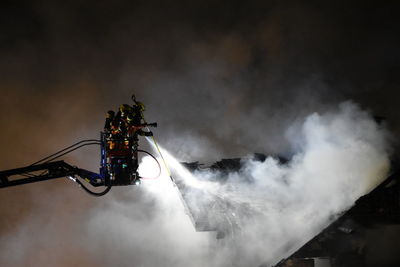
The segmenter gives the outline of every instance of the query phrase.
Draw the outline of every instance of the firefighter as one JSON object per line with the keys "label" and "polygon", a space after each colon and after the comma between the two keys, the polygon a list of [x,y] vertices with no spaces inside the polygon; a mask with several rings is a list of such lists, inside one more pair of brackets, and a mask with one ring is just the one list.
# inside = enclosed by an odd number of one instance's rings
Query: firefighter
{"label": "firefighter", "polygon": [[126,136],[128,131],[129,126],[127,120],[128,116],[132,116],[131,115],[133,111],[133,108],[127,104],[122,104],[121,106],[120,104],[119,110],[116,117],[119,124],[119,127],[123,136]]}
{"label": "firefighter", "polygon": [[128,128],[128,135],[133,136],[136,141],[137,139],[137,135],[144,136],[152,136],[153,134],[151,131],[147,132],[142,130],[142,126],[144,121],[143,114],[144,109],[145,111],[145,107],[143,103],[136,101],[132,107],[131,113],[129,113],[126,120]]}
{"label": "firefighter", "polygon": [[134,148],[132,160],[133,165],[133,169],[136,174],[137,178],[138,176],[137,170],[138,166],[138,154],[137,150],[138,144],[138,135],[143,136],[153,136],[153,133],[151,131],[147,132],[142,130],[144,122],[143,113],[144,109],[145,111],[145,105],[140,102],[135,101],[130,113],[127,115],[126,119],[126,123],[128,131],[127,135],[132,138],[133,143],[132,144]]}
{"label": "firefighter", "polygon": [[144,136],[152,136],[153,134],[151,131],[147,132],[142,130],[144,121],[143,114],[145,107],[143,103],[135,101],[133,106],[126,104],[121,104],[116,115],[112,110],[108,111],[104,129],[110,131],[112,135],[116,135],[124,137],[134,136],[134,139],[137,140],[137,135]]}
{"label": "firefighter", "polygon": [[131,184],[139,181],[138,166],[138,136],[151,136],[154,134],[150,131],[144,131],[143,128],[146,127],[145,121],[143,117],[143,112],[145,109],[144,104],[135,100],[133,105],[124,104],[120,105],[116,114],[112,112],[108,112],[105,129],[109,126],[109,135],[107,138],[107,154],[111,163],[109,172],[114,174],[115,178],[115,183],[120,184]]}
{"label": "firefighter", "polygon": [[133,107],[132,107],[127,104],[122,104],[121,106],[120,104],[119,111],[121,118],[125,118],[130,114],[133,112]]}
{"label": "firefighter", "polygon": [[104,130],[109,132],[111,129],[111,124],[114,119],[115,115],[115,112],[111,110],[110,109],[107,113],[105,123]]}
{"label": "firefighter", "polygon": [[114,117],[114,120],[109,124],[111,125],[110,132],[111,136],[115,137],[119,136],[118,137],[122,134],[120,127],[120,124],[118,119],[117,121]]}

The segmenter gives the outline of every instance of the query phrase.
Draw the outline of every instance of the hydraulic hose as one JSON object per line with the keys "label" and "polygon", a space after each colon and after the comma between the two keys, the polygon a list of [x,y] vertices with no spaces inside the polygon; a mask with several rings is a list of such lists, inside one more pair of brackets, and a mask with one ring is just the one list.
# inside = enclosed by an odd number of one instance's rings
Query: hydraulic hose
{"label": "hydraulic hose", "polygon": [[112,186],[112,184],[110,180],[109,184],[105,190],[101,192],[96,192],[92,191],[88,188],[79,180],[75,178],[74,181],[85,191],[89,194],[93,196],[99,197],[104,195],[108,193],[110,190]]}
{"label": "hydraulic hose", "polygon": [[74,148],[67,151],[48,160],[43,163],[46,163],[50,161],[54,160],[61,157],[74,151],[82,147],[90,145],[101,145],[101,143],[99,142],[93,142],[89,143],[86,143]]}
{"label": "hydraulic hose", "polygon": [[154,177],[139,177],[142,179],[149,179],[149,180],[153,179],[157,179],[161,174],[161,166],[157,159],[156,160],[155,156],[148,152],[143,150],[137,150],[137,152],[141,152],[146,154],[152,157],[156,162],[158,166],[159,170],[158,174]]}
{"label": "hydraulic hose", "polygon": [[[55,158],[57,158],[59,157],[61,157],[57,155],[65,151],[69,150],[82,143],[89,142],[90,142],[90,144],[95,144],[97,143],[100,144],[100,141],[95,139],[87,139],[78,142],[63,149],[46,157],[39,160],[40,161],[35,162],[30,165],[31,166],[38,164],[44,161],[48,162],[55,159],[54,157],[53,159],[52,157],[58,156]],[[88,144],[84,144],[86,145],[79,146],[80,147],[87,145],[90,145]],[[64,154],[63,155],[70,153],[68,152]],[[69,152],[76,150],[74,149]]]}

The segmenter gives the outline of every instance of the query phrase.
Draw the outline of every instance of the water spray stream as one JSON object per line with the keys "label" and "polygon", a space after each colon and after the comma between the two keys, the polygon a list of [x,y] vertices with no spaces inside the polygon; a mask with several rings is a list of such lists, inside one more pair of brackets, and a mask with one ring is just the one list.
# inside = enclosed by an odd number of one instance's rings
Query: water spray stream
{"label": "water spray stream", "polygon": [[201,188],[205,186],[190,172],[173,156],[167,151],[158,145],[149,138],[147,136],[146,140],[151,144],[154,149],[158,150],[162,159],[164,163],[165,168],[173,183],[175,183],[173,179],[172,180],[172,175],[170,170],[169,167],[180,177],[190,186],[197,188]]}

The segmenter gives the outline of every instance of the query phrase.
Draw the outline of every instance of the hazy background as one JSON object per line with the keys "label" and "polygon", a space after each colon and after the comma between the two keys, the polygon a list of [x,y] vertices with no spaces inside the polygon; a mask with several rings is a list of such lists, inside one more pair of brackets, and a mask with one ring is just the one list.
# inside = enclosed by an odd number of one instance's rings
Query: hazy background
{"label": "hazy background", "polygon": [[[287,139],[287,128],[302,122],[309,113],[331,110],[341,101],[352,99],[373,114],[386,117],[395,138],[399,133],[398,91],[399,77],[399,10],[395,1],[311,1],[175,1],[171,3],[156,1],[71,1],[64,3],[53,1],[1,2],[0,7],[0,114],[1,130],[0,170],[23,166],[81,139],[96,138],[103,126],[106,110],[117,108],[122,103],[129,103],[132,92],[147,105],[146,119],[159,122],[159,128],[154,131],[159,142],[180,160],[211,162],[222,157],[238,157],[254,152],[291,156],[296,150]],[[93,257],[84,256],[86,231],[81,222],[87,226],[87,213],[114,210],[113,201],[122,191],[136,199],[136,204],[130,197],[116,202],[132,212],[129,217],[146,221],[162,215],[154,214],[157,201],[139,188],[115,188],[110,196],[95,200],[77,189],[75,185],[65,179],[0,190],[0,235],[5,238],[23,236],[14,243],[2,241],[1,245],[21,254],[14,265],[43,264],[64,266],[77,265],[102,265]],[[67,159],[70,163],[94,170],[98,168],[99,155],[96,147],[75,154]],[[119,234],[132,230],[126,226]],[[155,253],[148,251],[147,258]],[[149,240],[159,240],[151,235]]]}

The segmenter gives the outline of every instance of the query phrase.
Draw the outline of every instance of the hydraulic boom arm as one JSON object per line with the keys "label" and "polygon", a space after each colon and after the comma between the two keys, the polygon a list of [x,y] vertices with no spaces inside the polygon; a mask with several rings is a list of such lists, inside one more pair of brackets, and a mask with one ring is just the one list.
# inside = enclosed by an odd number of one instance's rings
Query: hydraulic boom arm
{"label": "hydraulic boom arm", "polygon": [[[46,163],[28,166],[26,167],[13,169],[4,171],[0,171],[0,188],[8,187],[13,186],[31,183],[48,180],[59,178],[66,177],[70,178],[76,182],[80,180],[76,180],[75,176],[78,176],[84,179],[88,182],[93,186],[98,186],[105,185],[104,180],[101,175],[93,172],[75,167],[70,165],[63,161],[55,161]],[[82,184],[79,181],[78,184]]]}

